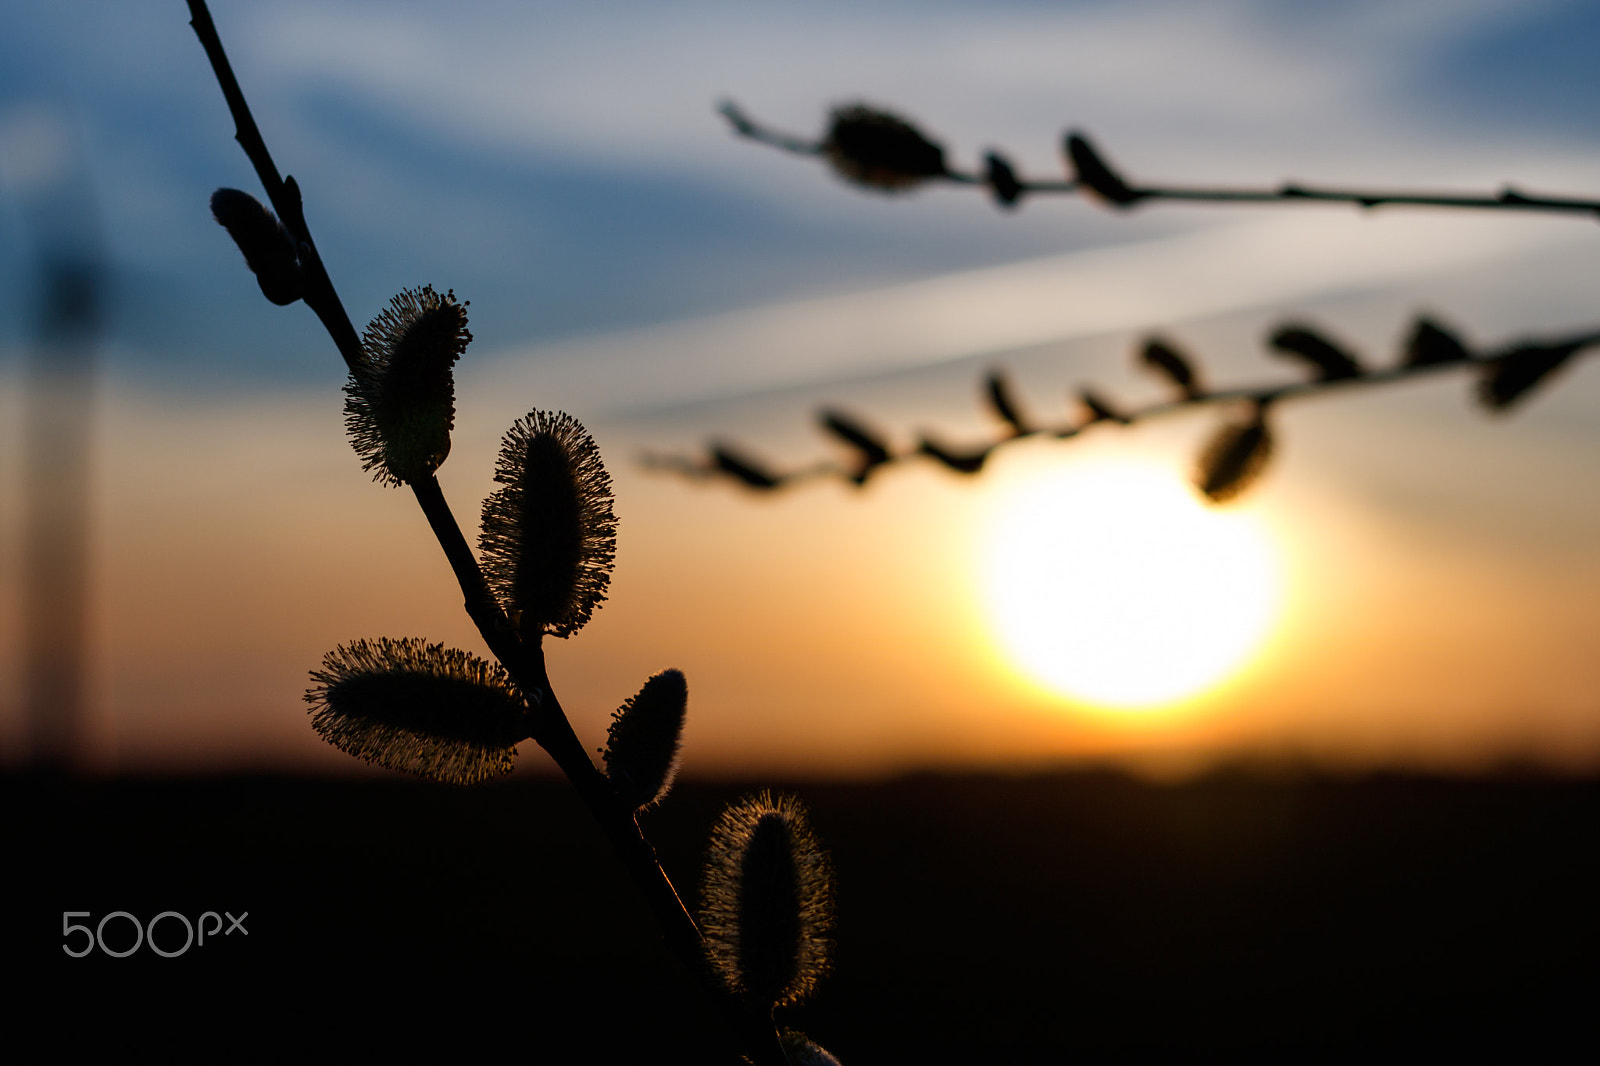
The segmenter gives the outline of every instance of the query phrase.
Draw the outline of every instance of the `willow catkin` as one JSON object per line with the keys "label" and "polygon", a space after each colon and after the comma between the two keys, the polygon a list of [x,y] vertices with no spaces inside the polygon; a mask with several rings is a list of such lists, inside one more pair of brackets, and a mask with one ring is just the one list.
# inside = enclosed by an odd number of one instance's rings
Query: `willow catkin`
{"label": "willow catkin", "polygon": [[681,740],[686,714],[687,689],[684,676],[679,670],[670,669],[650,677],[636,695],[630,697],[614,715],[608,731],[608,743],[602,754],[607,776],[619,796],[630,809],[640,809],[660,802],[670,788],[677,773]]}
{"label": "willow catkin", "polygon": [[709,958],[729,988],[754,1009],[764,1010],[797,1002],[809,993],[829,967],[833,898],[832,864],[807,824],[803,808],[794,797],[763,792],[727,807],[713,830],[705,870],[701,919]]}
{"label": "willow catkin", "polygon": [[1218,503],[1227,502],[1244,492],[1263,472],[1272,451],[1272,437],[1263,415],[1259,412],[1248,422],[1227,424],[1220,428],[1203,450],[1196,475],[1196,485],[1210,501]]}
{"label": "willow catkin", "polygon": [[325,654],[321,668],[310,675],[317,684],[305,694],[316,732],[335,747],[377,765],[451,783],[470,784],[511,772],[518,742],[527,736],[524,700],[502,667],[459,650],[413,638],[358,640]]}
{"label": "willow catkin", "polygon": [[917,128],[897,115],[859,103],[834,108],[829,130],[820,150],[838,174],[853,183],[883,192],[894,193],[908,191],[930,178],[944,175],[947,171],[942,147],[929,139]]}
{"label": "willow catkin", "polygon": [[428,285],[393,296],[389,307],[372,321],[362,339],[362,351],[346,386],[345,421],[353,446],[377,482],[398,486],[432,475],[448,456],[454,412],[453,367],[473,337],[467,327],[466,304],[457,302],[452,290],[441,296]]}
{"label": "willow catkin", "polygon": [[594,441],[581,424],[565,413],[534,411],[513,425],[502,442],[495,478],[502,486],[484,502],[480,540],[485,577],[515,623],[525,633],[545,633],[565,638],[582,627],[605,597],[615,557],[616,523],[612,508],[611,483]]}

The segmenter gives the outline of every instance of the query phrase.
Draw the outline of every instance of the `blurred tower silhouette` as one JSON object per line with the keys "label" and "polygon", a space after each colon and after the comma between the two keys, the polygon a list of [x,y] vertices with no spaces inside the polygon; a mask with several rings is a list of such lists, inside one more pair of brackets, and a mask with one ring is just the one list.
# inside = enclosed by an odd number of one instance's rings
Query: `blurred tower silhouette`
{"label": "blurred tower silhouette", "polygon": [[91,430],[97,343],[105,310],[105,267],[98,216],[75,129],[65,108],[38,103],[12,108],[0,118],[0,172],[20,205],[20,215],[33,245],[35,284],[25,389],[24,473],[22,695],[31,761],[37,769],[67,771],[79,762],[84,741]]}

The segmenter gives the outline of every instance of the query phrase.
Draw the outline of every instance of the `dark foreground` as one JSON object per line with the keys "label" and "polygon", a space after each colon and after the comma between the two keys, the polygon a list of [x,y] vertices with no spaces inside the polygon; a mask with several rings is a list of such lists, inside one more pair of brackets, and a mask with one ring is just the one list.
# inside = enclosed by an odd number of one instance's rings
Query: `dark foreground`
{"label": "dark foreground", "polygon": [[[1228,774],[1173,788],[1088,773],[1022,778],[924,776],[884,784],[797,786],[835,860],[840,885],[836,970],[816,998],[787,1017],[852,1066],[869,1063],[1385,1059],[1399,1053],[1541,1049],[1573,1036],[1592,1052],[1600,1021],[1600,782],[1374,778],[1275,782]],[[279,1054],[316,1061],[441,1052],[454,1061],[730,1062],[704,1004],[655,944],[648,916],[564,785],[530,780],[470,792],[397,780],[336,781],[274,778],[66,783],[4,777],[7,970],[26,984],[6,1005],[12,1044],[31,1029],[55,1036],[60,1049],[198,1054],[217,1062]],[[165,911],[248,918],[169,959],[142,945],[126,957],[67,957],[92,942],[63,923],[96,925],[114,910],[146,922]],[[702,837],[734,787],[682,784],[646,826],[680,889],[693,899]],[[132,921],[117,916],[100,928],[105,949],[124,951],[136,942]],[[174,953],[186,942],[182,920],[157,922],[156,946]]]}

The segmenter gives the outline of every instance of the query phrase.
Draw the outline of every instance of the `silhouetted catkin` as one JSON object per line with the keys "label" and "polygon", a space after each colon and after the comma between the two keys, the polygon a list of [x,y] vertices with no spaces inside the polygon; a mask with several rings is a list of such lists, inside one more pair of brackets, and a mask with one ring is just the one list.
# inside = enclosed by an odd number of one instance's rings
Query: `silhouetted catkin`
{"label": "silhouetted catkin", "polygon": [[820,415],[819,421],[823,428],[859,452],[857,468],[850,477],[857,484],[863,484],[874,469],[890,461],[890,453],[884,437],[851,416],[835,409],[824,409]]}
{"label": "silhouetted catkin", "polygon": [[727,807],[713,829],[706,863],[701,918],[709,958],[729,989],[753,1009],[763,1011],[800,1000],[811,991],[829,965],[834,880],[830,861],[807,824],[803,809],[794,797],[762,793]]}
{"label": "silhouetted catkin", "polygon": [[214,219],[225,228],[243,254],[249,268],[255,275],[262,292],[274,304],[287,305],[301,298],[305,288],[295,240],[278,218],[255,198],[240,190],[220,187],[211,195],[210,206]]}
{"label": "silhouetted catkin", "polygon": [[1111,206],[1127,207],[1143,199],[1145,194],[1129,186],[1109,164],[1084,134],[1074,131],[1066,135],[1064,148],[1071,174],[1080,184]]}
{"label": "silhouetted catkin", "polygon": [[894,114],[857,103],[836,108],[832,111],[830,129],[820,148],[837,173],[851,182],[876,190],[891,193],[908,191],[930,178],[942,176],[947,172],[942,147],[929,139],[916,127]]}
{"label": "silhouetted catkin", "polygon": [[1470,352],[1455,333],[1443,327],[1426,316],[1417,318],[1413,331],[1407,341],[1403,361],[1406,366],[1433,365],[1465,361],[1470,358]]}
{"label": "silhouetted catkin", "polygon": [[1203,449],[1195,478],[1197,486],[1210,501],[1220,503],[1233,499],[1247,489],[1262,473],[1271,454],[1272,438],[1263,413],[1259,408],[1254,418],[1247,422],[1224,425]]}
{"label": "silhouetted catkin", "polygon": [[984,180],[989,186],[997,203],[1002,207],[1009,209],[1015,207],[1026,190],[1017,177],[1014,169],[1008,160],[998,153],[990,151],[985,157],[985,169]]}
{"label": "silhouetted catkin", "polygon": [[396,486],[429,476],[448,458],[453,420],[453,366],[471,340],[464,303],[457,303],[452,290],[441,296],[428,285],[418,290],[406,290],[393,298],[389,307],[371,322],[362,340],[362,352],[344,389],[346,427],[365,470],[374,471],[374,480]]}
{"label": "silhouetted catkin", "polygon": [[735,479],[752,489],[769,490],[779,487],[785,479],[780,475],[774,474],[758,461],[724,443],[716,443],[711,446],[711,459],[714,469]]}
{"label": "silhouetted catkin", "polygon": [[991,409],[999,419],[1007,423],[1014,435],[1025,436],[1035,432],[1031,422],[1022,412],[1021,408],[1015,398],[1014,391],[1007,376],[1002,371],[993,370],[985,378],[985,396]]}
{"label": "silhouetted catkin", "polygon": [[1173,346],[1162,338],[1149,338],[1141,349],[1140,357],[1142,364],[1160,374],[1176,386],[1186,398],[1196,398],[1202,391],[1197,375],[1190,361]]}
{"label": "silhouetted catkin", "polygon": [[1270,338],[1270,345],[1279,352],[1296,357],[1309,364],[1315,369],[1319,380],[1330,381],[1360,376],[1362,372],[1360,365],[1353,357],[1321,333],[1303,325],[1286,325],[1277,329]]}
{"label": "silhouetted catkin", "polygon": [[616,532],[610,481],[595,443],[580,423],[565,413],[534,411],[514,424],[503,439],[494,480],[504,486],[484,501],[480,542],[485,576],[516,626],[525,634],[545,633],[564,638],[582,627],[605,597],[615,556]]}
{"label": "silhouetted catkin", "polygon": [[1502,355],[1487,366],[1478,388],[1479,399],[1492,411],[1504,411],[1566,363],[1584,345],[1568,343],[1555,345],[1524,345]]}
{"label": "silhouetted catkin", "polygon": [[686,713],[687,688],[684,676],[679,670],[669,669],[650,678],[636,695],[629,698],[615,714],[608,731],[608,743],[602,755],[607,775],[618,795],[629,808],[635,810],[653,805],[664,798],[676,776],[681,739]]}
{"label": "silhouetted catkin", "polygon": [[1111,403],[1088,388],[1080,388],[1079,398],[1087,413],[1087,423],[1106,421],[1114,421],[1125,425],[1130,422],[1129,417],[1118,410]]}
{"label": "silhouetted catkin", "polygon": [[318,684],[306,693],[314,730],[334,746],[368,762],[450,783],[471,784],[511,771],[518,742],[528,736],[524,700],[503,668],[462,651],[412,638],[397,640],[357,641],[325,654],[321,668],[310,676]]}

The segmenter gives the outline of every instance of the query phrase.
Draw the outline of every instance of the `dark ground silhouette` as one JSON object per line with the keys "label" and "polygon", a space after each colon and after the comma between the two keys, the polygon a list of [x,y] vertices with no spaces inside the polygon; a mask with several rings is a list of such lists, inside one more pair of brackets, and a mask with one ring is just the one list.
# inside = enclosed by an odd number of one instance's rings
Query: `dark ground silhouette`
{"label": "dark ground silhouette", "polygon": [[[1107,772],[1025,776],[916,776],[881,784],[795,784],[838,868],[837,969],[791,1019],[847,1063],[1383,1059],[1395,1052],[1553,1046],[1563,1034],[1591,1043],[1600,963],[1600,781],[1506,777],[1476,780],[1394,776],[1276,780],[1225,772],[1183,786],[1150,786]],[[5,777],[7,878],[24,890],[11,912],[8,969],[26,982],[19,1019],[101,1049],[188,1049],[227,1061],[263,1048],[300,1049],[314,1059],[444,1048],[475,1060],[509,1053],[543,1062],[732,1061],[707,1004],[659,946],[648,912],[601,834],[565,782],[532,779],[467,790],[396,779],[334,780],[269,777],[74,782]],[[245,928],[166,960],[143,947],[125,959],[63,954],[62,911],[130,914],[248,912]],[[700,848],[715,814],[741,788],[682,781],[668,806],[644,815],[666,868],[685,893],[697,891]],[[119,917],[104,928],[114,951],[132,945],[132,925]],[[167,951],[182,946],[182,924],[169,919],[156,932]]]}

